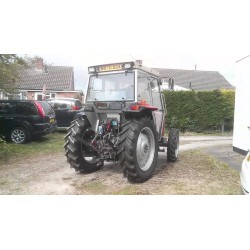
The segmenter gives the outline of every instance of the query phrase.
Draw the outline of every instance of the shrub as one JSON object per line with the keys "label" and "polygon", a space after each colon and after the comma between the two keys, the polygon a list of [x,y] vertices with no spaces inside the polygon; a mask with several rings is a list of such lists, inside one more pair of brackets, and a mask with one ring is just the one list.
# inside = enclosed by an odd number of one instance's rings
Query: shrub
{"label": "shrub", "polygon": [[198,132],[209,131],[217,131],[222,129],[222,127],[229,131],[233,129],[234,107],[235,94],[234,90],[215,90],[211,91],[164,91],[167,106],[167,110],[166,127],[178,127],[182,131],[194,131]]}

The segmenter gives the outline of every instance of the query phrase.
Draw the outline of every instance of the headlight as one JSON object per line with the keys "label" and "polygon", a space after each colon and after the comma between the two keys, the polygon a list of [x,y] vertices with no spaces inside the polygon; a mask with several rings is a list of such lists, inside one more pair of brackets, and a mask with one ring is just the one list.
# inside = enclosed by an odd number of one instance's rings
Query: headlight
{"label": "headlight", "polygon": [[246,157],[246,161],[249,162],[250,162],[250,153],[249,151]]}
{"label": "headlight", "polygon": [[124,64],[124,69],[128,69],[132,67],[131,63],[128,63]]}
{"label": "headlight", "polygon": [[95,68],[93,67],[91,67],[88,69],[89,73],[94,73],[95,72]]}

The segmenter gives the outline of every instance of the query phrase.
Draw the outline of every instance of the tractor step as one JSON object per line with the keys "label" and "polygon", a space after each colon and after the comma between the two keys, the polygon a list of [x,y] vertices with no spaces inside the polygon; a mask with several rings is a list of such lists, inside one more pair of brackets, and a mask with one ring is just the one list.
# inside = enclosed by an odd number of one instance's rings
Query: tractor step
{"label": "tractor step", "polygon": [[160,147],[167,147],[168,145],[168,138],[163,138],[165,137],[161,138],[161,142],[160,140],[158,144],[159,146]]}

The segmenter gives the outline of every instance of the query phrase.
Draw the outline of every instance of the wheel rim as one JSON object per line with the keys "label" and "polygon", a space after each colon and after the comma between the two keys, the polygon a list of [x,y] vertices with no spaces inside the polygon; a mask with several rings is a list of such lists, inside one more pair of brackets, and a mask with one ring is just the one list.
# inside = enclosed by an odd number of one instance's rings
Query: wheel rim
{"label": "wheel rim", "polygon": [[179,142],[177,142],[177,146],[175,150],[175,157],[177,158],[178,157],[179,149]]}
{"label": "wheel rim", "polygon": [[153,161],[155,152],[155,142],[154,135],[151,129],[147,127],[142,129],[138,137],[137,144],[136,153],[137,157],[137,161],[139,166],[141,170],[146,171],[149,169]]}
{"label": "wheel rim", "polygon": [[96,164],[98,160],[96,156],[93,156],[93,152],[90,151],[92,151],[90,147],[88,146],[94,137],[94,132],[91,130],[86,130],[83,135],[82,138],[81,149],[82,155],[85,161],[86,161],[90,164]]}
{"label": "wheel rim", "polygon": [[24,142],[25,138],[25,134],[23,130],[19,129],[15,129],[11,134],[11,140],[16,143],[20,143]]}

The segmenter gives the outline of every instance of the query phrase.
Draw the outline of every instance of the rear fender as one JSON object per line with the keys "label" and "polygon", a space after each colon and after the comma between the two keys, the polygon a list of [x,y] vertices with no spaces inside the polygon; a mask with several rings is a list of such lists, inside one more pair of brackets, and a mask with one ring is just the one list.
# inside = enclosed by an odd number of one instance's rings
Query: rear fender
{"label": "rear fender", "polygon": [[77,119],[81,117],[86,117],[86,115],[84,111],[80,111],[82,112],[77,112],[74,117],[74,119]]}
{"label": "rear fender", "polygon": [[87,112],[81,111],[82,112],[78,112],[75,116],[74,119],[79,119],[77,118],[83,117],[88,120],[88,121],[90,124],[93,131],[97,131],[97,126],[99,125],[99,121],[98,117],[96,113],[92,111],[91,112]]}
{"label": "rear fender", "polygon": [[149,118],[153,120],[153,117],[152,112],[158,109],[158,108],[152,106],[148,107],[142,106],[138,109],[140,110],[131,110],[129,106],[128,108],[122,110],[124,115],[126,119],[130,118],[132,118],[130,117],[135,118],[144,116],[151,117]]}

